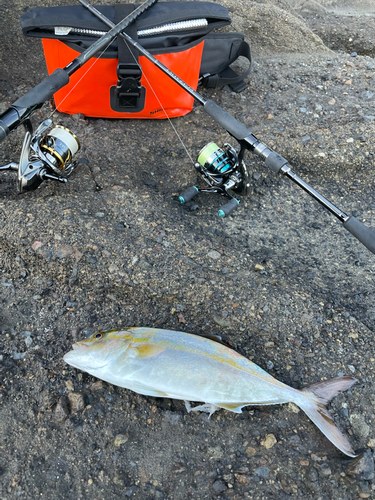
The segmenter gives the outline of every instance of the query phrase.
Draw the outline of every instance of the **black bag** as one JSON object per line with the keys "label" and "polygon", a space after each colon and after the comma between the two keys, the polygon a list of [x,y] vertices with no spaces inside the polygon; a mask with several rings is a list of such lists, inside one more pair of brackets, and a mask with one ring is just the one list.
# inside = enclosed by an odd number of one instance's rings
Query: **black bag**
{"label": "black bag", "polygon": [[[249,45],[245,41],[242,33],[209,33],[214,29],[229,25],[231,21],[226,7],[210,2],[159,2],[143,14],[125,31],[194,89],[199,83],[210,88],[228,85],[238,93],[247,87],[245,80],[251,68],[251,57]],[[147,82],[142,79],[142,74],[134,60],[135,55],[119,36],[102,55],[97,56],[100,61],[82,82],[80,71],[70,84],[55,94],[56,109],[70,114],[82,113],[88,116],[115,117],[125,118],[129,112],[132,118],[166,118],[154,101]],[[106,25],[81,5],[62,7],[32,8],[21,17],[21,27],[26,36],[42,38],[48,71],[52,73],[57,67],[63,67],[109,29]],[[153,86],[157,81],[157,91],[163,90],[168,99],[162,106],[168,110],[168,116],[179,116],[190,111],[193,103],[191,97],[157,69],[150,74],[150,63],[142,56],[138,59],[144,72]],[[121,74],[136,78],[143,90],[134,97],[124,92],[126,98],[123,103],[113,89],[121,88]],[[107,18],[116,24],[137,6],[126,4],[97,7]],[[250,62],[247,71],[239,75],[228,66],[242,55]],[[90,103],[89,92],[95,95],[95,102]]]}

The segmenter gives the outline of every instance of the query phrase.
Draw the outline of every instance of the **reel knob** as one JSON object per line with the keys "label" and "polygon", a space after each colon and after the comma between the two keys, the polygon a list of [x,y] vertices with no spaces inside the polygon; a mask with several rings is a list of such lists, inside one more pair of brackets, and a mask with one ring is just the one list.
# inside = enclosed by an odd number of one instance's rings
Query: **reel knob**
{"label": "reel knob", "polygon": [[230,201],[220,208],[218,212],[219,216],[224,218],[225,217],[227,216],[239,206],[239,202],[236,198],[232,198]]}

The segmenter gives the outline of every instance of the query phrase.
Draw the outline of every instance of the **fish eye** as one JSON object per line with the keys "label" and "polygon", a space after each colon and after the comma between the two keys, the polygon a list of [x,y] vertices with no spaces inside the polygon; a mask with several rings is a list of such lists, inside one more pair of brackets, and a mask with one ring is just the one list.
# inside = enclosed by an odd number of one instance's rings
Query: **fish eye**
{"label": "fish eye", "polygon": [[103,333],[98,332],[95,336],[94,338],[95,340],[99,340],[103,337]]}

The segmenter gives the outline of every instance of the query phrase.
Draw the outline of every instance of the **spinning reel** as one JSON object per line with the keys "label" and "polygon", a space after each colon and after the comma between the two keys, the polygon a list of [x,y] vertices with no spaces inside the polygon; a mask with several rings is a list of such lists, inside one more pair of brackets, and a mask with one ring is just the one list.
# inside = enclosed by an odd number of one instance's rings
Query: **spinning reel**
{"label": "spinning reel", "polygon": [[0,171],[4,171],[9,170],[18,172],[18,176],[17,185],[19,193],[34,190],[45,180],[49,179],[64,183],[66,183],[69,176],[77,165],[73,158],[80,148],[80,144],[78,138],[71,132],[67,129],[61,126],[56,126],[52,128],[52,120],[46,119],[39,126],[33,135],[30,120],[25,123],[27,129],[23,144],[19,163],[12,162],[4,166],[0,167]]}
{"label": "spinning reel", "polygon": [[241,148],[239,155],[232,146],[226,143],[220,148],[213,142],[206,145],[200,152],[198,156],[197,161],[194,165],[199,174],[209,186],[200,188],[195,186],[190,187],[180,195],[179,200],[182,204],[186,203],[194,198],[199,192],[218,193],[229,199],[229,202],[220,208],[218,212],[221,217],[228,216],[232,211],[238,207],[239,201],[227,191],[231,190],[238,194],[246,196],[249,192],[249,175],[245,164],[243,160],[244,150]]}

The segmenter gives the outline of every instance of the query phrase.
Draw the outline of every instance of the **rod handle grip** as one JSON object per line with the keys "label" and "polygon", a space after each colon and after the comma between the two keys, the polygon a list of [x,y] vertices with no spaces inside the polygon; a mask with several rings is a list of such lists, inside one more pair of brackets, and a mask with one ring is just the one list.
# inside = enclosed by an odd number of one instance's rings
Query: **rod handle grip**
{"label": "rod handle grip", "polygon": [[229,113],[222,108],[213,101],[209,100],[204,103],[204,110],[220,125],[230,134],[236,139],[240,141],[251,135],[251,132],[240,122]]}
{"label": "rod handle grip", "polygon": [[343,226],[365,246],[369,250],[375,255],[375,230],[368,227],[357,219],[355,217],[351,216],[347,221],[343,223]]}

